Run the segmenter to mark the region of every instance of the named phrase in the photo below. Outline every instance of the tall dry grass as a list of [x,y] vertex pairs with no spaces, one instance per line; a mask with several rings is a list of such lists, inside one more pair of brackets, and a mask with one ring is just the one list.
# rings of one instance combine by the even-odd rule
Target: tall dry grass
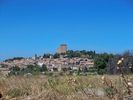
[[[7,78],[1,77],[0,80],[0,90],[2,93],[4,99],[7,100],[12,100],[10,99],[17,100],[63,100],[61,99],[68,100],[88,100],[88,98],[92,99],[93,100],[98,98],[95,94],[93,89],[99,88],[103,87],[103,85],[100,79],[100,76],[67,76],[53,77],[43,76],[39,75],[41,76],[33,76],[27,77],[19,76],[5,77]],[[92,88],[92,91],[89,91],[91,90]],[[87,90],[88,88],[89,90]],[[99,98],[101,98],[100,96]]]
[[[102,81],[101,76],[95,75],[97,76],[67,76],[51,77],[39,75],[37,76],[33,76],[27,77],[21,76],[3,77],[0,78],[0,91],[1,91],[3,96],[3,100],[109,100],[111,99],[107,96],[110,94],[113,95],[114,90],[113,89],[112,91],[110,87],[103,84],[103,79]],[[117,76],[110,76],[106,75],[105,77],[112,82],[113,86],[119,90],[122,95],[123,95],[122,92],[124,92],[125,88],[124,88],[122,83],[119,82],[121,82],[119,77]]]

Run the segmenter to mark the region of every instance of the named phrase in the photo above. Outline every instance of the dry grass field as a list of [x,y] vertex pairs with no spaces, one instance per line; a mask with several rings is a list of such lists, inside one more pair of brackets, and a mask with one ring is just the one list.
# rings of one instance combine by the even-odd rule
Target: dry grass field
[[[1,77],[0,78],[0,91],[2,95],[2,100],[122,100],[120,99],[127,95],[129,94],[125,91],[128,90],[125,88],[121,78],[118,76],[111,76],[105,75],[104,77],[102,76],[97,75],[91,76],[64,76],[52,77],[40,75],[36,76],[31,76],[27,77],[21,76]],[[131,78],[129,78],[131,81],[132,77],[133,76],[128,76]],[[102,81],[105,79],[106,77],[106,81]]]

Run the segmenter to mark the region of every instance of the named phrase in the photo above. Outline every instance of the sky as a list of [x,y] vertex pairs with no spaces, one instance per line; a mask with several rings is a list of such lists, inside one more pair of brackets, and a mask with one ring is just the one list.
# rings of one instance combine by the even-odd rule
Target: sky
[[99,52],[120,53],[126,50],[133,50],[133,0],[0,0],[0,60],[20,56],[27,57],[34,56],[34,54],[55,53],[57,48],[60,44],[64,43],[68,45],[68,49],[73,50],[95,50]]

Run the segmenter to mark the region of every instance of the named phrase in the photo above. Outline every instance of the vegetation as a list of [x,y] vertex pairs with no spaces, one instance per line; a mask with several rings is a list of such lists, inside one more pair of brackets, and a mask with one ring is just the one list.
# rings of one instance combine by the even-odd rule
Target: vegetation
[[[2,96],[3,100],[47,100],[91,100],[115,100],[122,100],[120,99],[115,99],[118,98],[123,98],[128,95],[128,93],[127,89],[123,83],[125,81],[121,81],[119,78],[119,76],[107,76],[109,75],[101,76],[95,76],[97,75],[91,76],[93,75],[87,76],[63,76],[53,77],[37,75],[38,76],[23,77],[25,76],[13,76],[5,78],[0,77],[0,89]],[[128,76],[130,77],[128,79],[132,80],[132,76]]]
[[[124,63],[124,73],[128,74],[132,74],[133,72],[133,51],[127,51],[122,54],[117,54],[101,53],[97,53],[94,51],[88,51],[84,50],[78,51],[68,50],[67,52],[63,54],[57,54],[57,53],[53,55],[54,54],[45,54],[44,53],[43,58],[50,58],[52,56],[54,58],[59,58],[60,56],[61,55],[65,56],[63,57],[71,58],[75,57],[86,58],[94,59],[94,73],[103,74],[119,74],[119,71],[117,69],[117,64],[116,64],[119,59],[119,58],[123,57],[125,58]],[[44,65],[41,69],[39,66],[36,65],[32,66],[34,65],[31,65],[27,66],[27,68],[21,69],[20,69],[16,66],[13,68],[11,68],[11,73],[14,74],[20,74],[24,73],[23,74],[27,73],[38,74],[44,71],[44,72],[47,71],[46,65],[45,67]],[[23,57],[17,57],[15,58],[6,60],[6,61],[10,61],[23,59]],[[90,70],[85,70],[87,71],[83,71],[83,72],[87,72]],[[78,71],[78,74],[80,74],[80,71]],[[37,59],[37,54],[36,57]]]
[[[114,55],[105,53],[101,54],[95,54],[94,58],[95,62],[95,67],[88,70],[85,67],[83,71],[79,69],[74,76],[70,75],[64,74],[64,72],[57,75],[46,71],[48,70],[46,66],[44,65],[41,67],[37,65],[30,65],[23,69],[20,69],[20,68],[16,66],[12,68],[11,69],[11,73],[9,74],[18,75],[16,76],[12,76],[12,75],[8,77],[1,76],[0,79],[0,97],[4,100],[56,100],[106,100],[122,100],[126,98],[132,97],[133,93],[133,76],[128,73],[133,73],[133,67],[132,69],[133,59],[133,53],[130,51],[128,51],[121,55]],[[86,76],[80,75],[83,73],[89,72],[89,73],[93,72],[95,71],[99,74],[105,74],[103,75],[90,75]],[[26,76],[19,76],[23,73],[31,73],[34,75]],[[40,75],[41,72],[45,72],[48,74],[46,75]],[[114,74],[114,73],[118,75],[106,75],[109,74]]]
[[24,57],[13,57],[15,58],[5,60],[5,62],[7,62],[11,61],[24,59]]
[[37,65],[29,65],[25,68],[20,69],[18,66],[13,66],[15,67],[10,68],[10,74],[8,75],[23,75],[28,74],[37,75],[43,73],[41,72],[45,72],[49,70],[47,69],[46,65],[44,65],[41,67]]
[[69,50],[65,53],[59,54],[58,53],[52,54],[45,54],[44,53],[43,58],[50,58],[48,57],[53,56],[53,58],[60,58],[60,55],[63,55],[68,58],[78,57],[82,58],[86,57],[87,58],[91,58],[91,59],[95,57],[96,53],[95,51],[88,51],[84,50],[78,51],[80,50],[72,51],[74,50]]

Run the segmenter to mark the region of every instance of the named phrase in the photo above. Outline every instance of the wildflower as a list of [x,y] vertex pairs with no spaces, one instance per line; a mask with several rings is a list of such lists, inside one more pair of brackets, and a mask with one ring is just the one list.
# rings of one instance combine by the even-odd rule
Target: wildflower
[[129,66],[130,70],[132,67],[133,66]]
[[128,82],[128,86],[133,87],[133,83],[132,82]]
[[26,99],[30,100],[32,99],[28,96],[28,98]]
[[68,84],[71,84],[76,85],[77,83],[76,79],[70,78],[69,77]]
[[129,68],[131,69],[132,68],[132,64],[129,64]]
[[102,76],[101,79],[104,80],[105,80],[105,76]]
[[124,61],[124,58],[121,58],[122,61]]
[[105,84],[105,81],[102,81],[102,84]]
[[76,82],[75,78],[74,80],[73,78],[73,82]]
[[119,60],[117,63],[117,65],[120,65],[122,62],[122,60]]
[[117,67],[118,70],[121,68]]

